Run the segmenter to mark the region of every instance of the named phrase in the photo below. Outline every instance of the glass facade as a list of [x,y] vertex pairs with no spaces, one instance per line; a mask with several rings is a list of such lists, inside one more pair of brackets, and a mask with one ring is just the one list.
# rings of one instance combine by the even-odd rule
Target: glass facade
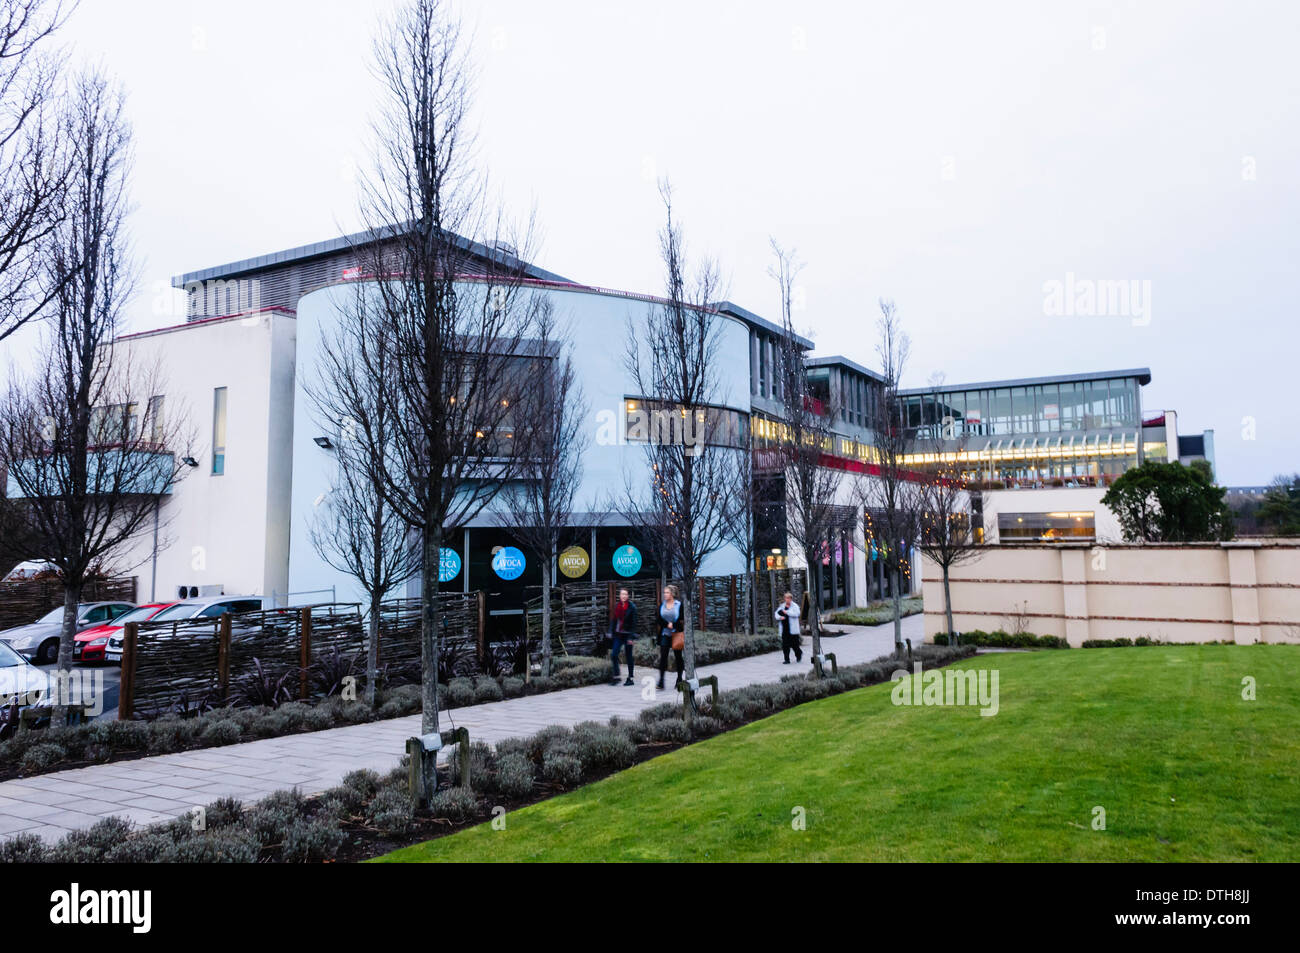
[[918,451],[908,456],[908,464],[921,470],[941,464],[956,468],[974,486],[992,489],[1014,486],[1060,486],[1104,484],[1138,463],[1140,434],[1140,382],[1135,376],[1091,380],[1026,382],[1018,386],[968,388],[909,394],[902,399],[904,424],[916,433]]

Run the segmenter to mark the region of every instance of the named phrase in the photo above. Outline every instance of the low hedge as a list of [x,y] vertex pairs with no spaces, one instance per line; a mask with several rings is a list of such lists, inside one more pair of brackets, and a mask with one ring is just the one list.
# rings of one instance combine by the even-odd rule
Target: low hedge
[[[436,793],[428,815],[415,815],[408,793],[406,759],[386,775],[364,770],[348,773],[340,785],[312,798],[296,790],[278,792],[249,807],[227,797],[203,808],[203,825],[196,825],[193,814],[141,828],[122,818],[110,817],[50,845],[34,834],[20,834],[0,844],[0,863],[56,862],[315,863],[335,860],[347,843],[371,838],[373,856],[393,848],[390,840],[421,841],[458,826],[490,819],[494,804],[528,802],[583,785],[674,746],[694,742],[803,703],[889,680],[903,662],[887,655],[872,662],[842,667],[836,676],[819,679],[807,674],[788,675],[777,683],[752,685],[722,693],[715,708],[707,696],[690,725],[681,718],[681,703],[663,703],[642,711],[636,721],[613,717],[608,724],[584,722],[572,727],[550,726],[527,738],[504,739],[493,748],[481,742],[471,743],[471,788],[456,786],[458,758],[439,769],[446,786]],[[927,669],[973,655],[973,647],[921,646],[913,658]]]
[[[1153,646],[1165,646],[1183,644],[1165,641],[1144,636],[1131,639],[1127,638],[1105,639],[1092,639],[1086,640],[1081,643],[1082,648],[1107,648]],[[1214,644],[1230,645],[1237,644],[1230,639],[1210,642],[1201,642],[1196,644]]]
[[[1028,633],[1011,634],[999,629],[989,633],[978,629],[968,632],[959,633],[959,644],[983,647],[1069,649],[1069,642],[1061,637]],[[934,644],[939,645],[949,645],[950,641],[949,635],[944,632],[934,635]]]

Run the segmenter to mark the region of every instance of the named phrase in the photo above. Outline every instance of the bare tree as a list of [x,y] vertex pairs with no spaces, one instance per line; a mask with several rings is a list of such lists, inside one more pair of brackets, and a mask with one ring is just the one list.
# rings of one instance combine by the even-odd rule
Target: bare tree
[[910,340],[903,330],[894,302],[882,298],[880,302],[881,316],[877,321],[878,338],[876,348],[882,381],[871,417],[875,455],[874,466],[856,482],[856,496],[864,509],[867,526],[865,545],[874,548],[889,579],[894,612],[895,651],[902,655],[901,612],[901,578],[907,570],[908,551],[919,535],[922,504],[918,476],[907,464],[915,443],[915,432],[904,418],[899,383],[910,353]]
[[54,98],[62,69],[61,57],[49,47],[55,34],[76,4],[53,0],[0,0],[0,341],[10,335],[43,310],[61,289],[43,266],[42,249],[68,213],[64,203],[73,155],[59,125],[59,117]]
[[844,477],[844,470],[824,465],[826,456],[833,452],[835,435],[832,427],[840,408],[830,388],[820,399],[812,389],[802,347],[794,327],[792,303],[795,279],[803,266],[795,258],[793,250],[786,250],[773,239],[770,244],[776,261],[768,270],[780,289],[783,333],[777,342],[774,373],[780,410],[782,464],[785,480],[785,505],[787,532],[802,550],[808,566],[809,612],[807,621],[814,656],[821,655],[820,620],[823,589],[821,554],[831,541],[832,533],[844,524],[844,506],[837,503]]
[[508,486],[501,496],[498,521],[509,528],[513,536],[540,561],[542,573],[542,629],[541,664],[543,676],[550,676],[552,657],[551,620],[552,571],[562,538],[569,530],[575,497],[583,479],[582,458],[588,441],[584,425],[588,407],[575,374],[568,346],[557,326],[553,307],[549,300],[539,307],[534,340],[540,365],[521,396],[520,419],[528,421],[527,431],[520,431],[521,444],[518,450],[528,461],[520,479]]
[[684,664],[686,678],[695,677],[694,613],[692,609],[702,564],[725,544],[729,491],[734,487],[737,449],[741,439],[730,414],[715,403],[722,397],[717,373],[723,321],[709,303],[718,299],[721,282],[716,263],[705,258],[692,270],[681,230],[673,215],[671,188],[666,181],[659,184],[666,211],[666,223],[660,234],[660,252],[665,271],[665,296],[642,325],[629,324],[624,365],[633,384],[646,432],[633,437],[644,441],[648,470],[648,486],[634,489],[627,511],[640,535],[658,538],[657,549],[680,575],[685,591]]
[[445,534],[478,515],[520,469],[522,459],[513,452],[517,399],[526,389],[531,360],[523,353],[537,298],[525,288],[524,241],[508,234],[501,216],[490,211],[483,181],[470,162],[470,73],[459,23],[443,0],[409,0],[382,29],[375,45],[375,70],[386,98],[375,124],[377,154],[374,167],[363,179],[362,213],[368,229],[354,250],[362,273],[375,277],[366,287],[392,353],[382,395],[392,408],[392,440],[384,446],[362,433],[373,470],[381,475],[382,495],[402,519],[421,535],[422,724],[425,734],[438,731],[437,637],[439,629],[439,556]]
[[972,520],[969,489],[958,464],[942,458],[950,456],[955,458],[959,451],[938,448],[937,453],[941,461],[926,472],[925,478],[920,485],[919,550],[940,567],[942,574],[947,632],[952,639],[954,632],[950,579],[950,573],[954,566],[973,561],[983,554]]
[[58,569],[64,584],[64,615],[58,655],[59,672],[70,671],[78,605],[84,580],[136,537],[155,529],[161,496],[169,492],[183,470],[179,451],[190,442],[182,430],[183,415],[173,408],[164,414],[162,386],[156,368],[133,366],[114,337],[133,282],[125,226],[132,135],[122,113],[123,93],[99,74],[87,73],[75,81],[61,132],[76,161],[69,189],[67,214],[42,247],[41,280],[52,292],[46,319],[48,337],[34,376],[11,382],[0,406],[0,465],[24,502],[42,555]]
[[337,471],[333,483],[309,532],[314,547],[325,563],[355,579],[368,597],[367,615],[366,702],[373,708],[376,703],[379,632],[382,602],[390,592],[420,569],[420,550],[410,543],[410,528],[384,496],[384,477],[379,468],[393,451],[395,406],[386,399],[385,388],[394,354],[385,327],[371,308],[363,285],[357,285],[354,308],[324,340],[315,377],[305,387],[322,423],[336,434]]

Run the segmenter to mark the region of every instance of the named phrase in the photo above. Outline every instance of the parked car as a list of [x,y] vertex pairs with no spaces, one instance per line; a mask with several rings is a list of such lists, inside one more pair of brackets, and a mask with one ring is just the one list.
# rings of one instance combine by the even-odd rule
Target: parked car
[[143,622],[156,616],[159,612],[177,603],[171,602],[144,604],[116,618],[111,621],[85,630],[75,635],[74,652],[74,660],[81,662],[104,662],[107,644],[112,637],[119,634],[127,622]]
[[30,709],[51,708],[52,697],[49,691],[49,675],[33,665],[4,643],[0,643],[0,739],[8,737],[18,726],[23,713]]
[[[22,656],[39,664],[56,662],[64,612],[63,607],[58,607],[33,623],[0,632],[0,640]],[[135,608],[134,604],[127,602],[96,602],[79,604],[76,625],[77,632],[108,622]]]
[[[185,620],[197,618],[215,618],[227,613],[261,610],[263,603],[261,596],[225,596],[196,600],[188,600],[175,603],[157,613],[148,621],[152,623]],[[120,631],[110,637],[106,646],[105,661],[121,663],[124,637]]]

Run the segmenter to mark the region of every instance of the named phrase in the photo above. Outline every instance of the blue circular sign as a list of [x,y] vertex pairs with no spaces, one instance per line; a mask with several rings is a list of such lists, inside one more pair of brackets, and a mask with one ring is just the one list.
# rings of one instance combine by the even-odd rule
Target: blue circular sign
[[460,574],[462,564],[460,555],[456,550],[443,546],[440,550],[439,571],[439,581],[443,583],[448,582],[456,578]]
[[526,564],[525,556],[519,548],[507,546],[499,549],[493,557],[491,563],[492,568],[499,577],[508,581],[517,579],[523,574]]
[[642,566],[642,556],[638,549],[629,544],[616,549],[613,554],[612,561],[614,570],[621,576],[630,577],[639,572]]

